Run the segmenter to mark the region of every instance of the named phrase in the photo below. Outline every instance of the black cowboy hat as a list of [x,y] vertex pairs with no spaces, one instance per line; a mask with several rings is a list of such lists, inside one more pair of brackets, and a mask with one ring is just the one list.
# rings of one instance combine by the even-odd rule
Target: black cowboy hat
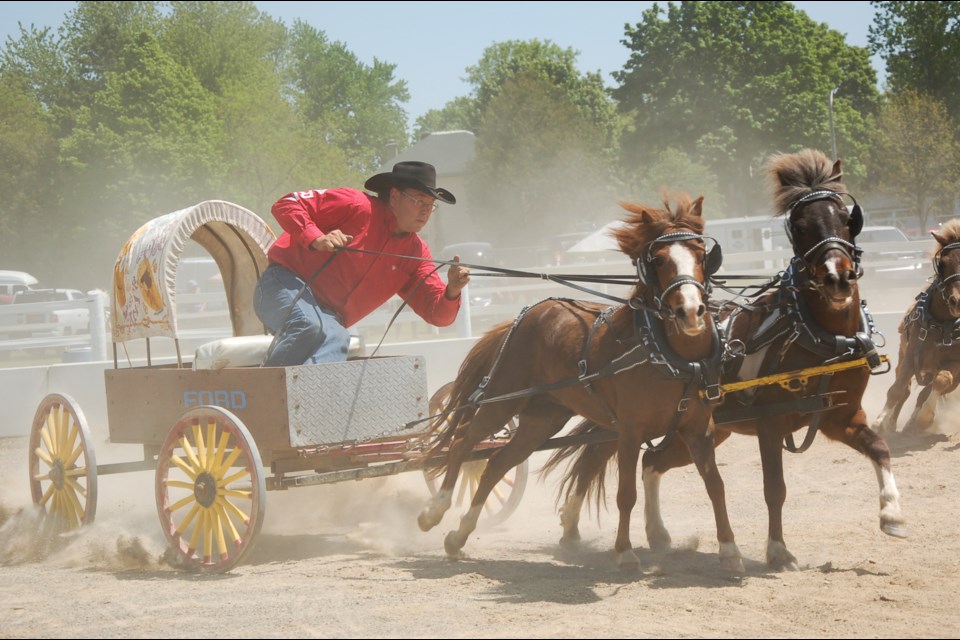
[[367,180],[363,186],[366,190],[380,194],[392,187],[411,187],[426,193],[447,204],[456,204],[456,199],[453,194],[442,188],[436,188],[436,171],[434,166],[424,162],[414,161],[396,162],[391,172],[377,174]]

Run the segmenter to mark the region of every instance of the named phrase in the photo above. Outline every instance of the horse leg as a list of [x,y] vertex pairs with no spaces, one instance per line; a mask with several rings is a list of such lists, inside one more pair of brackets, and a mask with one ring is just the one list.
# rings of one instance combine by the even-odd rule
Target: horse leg
[[799,570],[797,560],[787,549],[783,538],[782,511],[786,496],[786,488],[784,480],[781,442],[783,438],[782,433],[776,429],[760,427],[757,431],[763,475],[764,496],[768,511],[768,535],[766,559],[769,566],[778,569]]
[[714,436],[715,427],[711,419],[708,429],[692,433],[681,431],[680,435],[703,480],[713,507],[715,517],[721,567],[727,570],[741,573],[745,571],[741,554],[735,540],[725,502],[725,489],[723,481],[716,464]]
[[[642,477],[645,499],[644,508],[646,536],[651,549],[662,551],[670,549],[672,540],[662,520],[660,504],[660,482],[663,475],[669,470],[691,464],[693,459],[688,448],[678,441],[674,441],[663,450],[649,450],[644,453],[642,460]],[[715,430],[714,446],[719,445],[731,435],[729,431]]]
[[490,493],[508,471],[526,459],[542,444],[553,435],[561,430],[570,415],[569,410],[555,408],[547,413],[532,413],[529,405],[519,417],[517,430],[508,443],[491,455],[479,481],[469,509],[461,518],[459,528],[448,533],[444,541],[445,550],[449,556],[455,557],[459,555],[469,536],[475,529],[482,510]]
[[947,370],[940,370],[931,384],[923,388],[920,392],[914,412],[904,427],[904,431],[918,433],[928,430],[933,427],[936,414],[937,401],[944,395],[955,389],[960,380],[955,380],[951,372]]
[[638,569],[640,564],[639,559],[633,552],[630,537],[630,516],[637,499],[636,478],[636,471],[639,458],[640,442],[636,434],[622,429],[617,444],[618,467],[619,471],[617,501],[619,513],[618,531],[615,543],[615,549],[618,566],[625,569]]
[[444,478],[438,491],[428,502],[418,516],[417,522],[422,531],[428,531],[437,525],[451,505],[453,492],[463,463],[479,442],[502,427],[514,414],[516,407],[513,403],[500,403],[482,406],[472,420],[459,428],[449,449]]
[[906,523],[900,509],[900,497],[890,463],[890,450],[884,439],[872,431],[866,424],[866,414],[861,406],[848,425],[827,425],[821,428],[827,437],[844,443],[869,458],[873,464],[877,477],[879,488],[880,514],[880,527],[883,532],[891,536],[905,538],[908,534]]
[[560,510],[560,517],[563,533],[560,542],[561,546],[575,546],[581,539],[579,528],[580,514],[587,494],[592,484],[597,481],[605,470],[607,463],[616,453],[616,440],[608,443],[603,443],[586,446],[576,461],[576,478],[574,491],[569,494]]
[[906,355],[907,338],[903,337],[901,344],[897,367],[895,373],[895,379],[887,392],[885,405],[874,422],[873,429],[880,434],[896,432],[898,418],[903,405],[909,397],[912,382],[915,372],[913,364],[914,360]]

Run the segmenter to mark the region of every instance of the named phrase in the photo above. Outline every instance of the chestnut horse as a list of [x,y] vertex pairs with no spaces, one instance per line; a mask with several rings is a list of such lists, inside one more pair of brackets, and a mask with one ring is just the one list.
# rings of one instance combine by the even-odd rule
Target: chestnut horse
[[914,412],[904,427],[904,432],[921,432],[933,426],[936,410],[937,399],[955,390],[960,382],[960,218],[945,223],[939,232],[930,232],[937,243],[933,259],[934,279],[927,289],[917,296],[917,301],[909,308],[899,326],[900,344],[895,379],[887,393],[886,404],[873,425],[879,433],[896,433],[899,413],[910,394],[911,380],[915,377],[921,388]]
[[642,444],[665,435],[678,444],[696,464],[713,505],[722,566],[742,571],[742,561],[727,515],[723,482],[713,457],[712,403],[700,400],[698,391],[718,382],[722,344],[712,315],[706,305],[708,276],[720,267],[721,255],[717,244],[708,252],[703,232],[702,197],[694,201],[683,195],[672,212],[665,198],[663,210],[638,204],[620,203],[631,214],[624,228],[614,233],[621,249],[637,264],[638,283],[628,304],[610,307],[590,302],[550,298],[525,309],[515,321],[497,325],[478,340],[461,365],[444,413],[434,423],[436,441],[428,456],[434,457],[436,474],[446,472],[440,488],[417,518],[424,532],[437,525],[451,505],[452,492],[461,466],[478,443],[502,429],[512,417],[518,416],[518,425],[508,443],[491,455],[470,506],[457,529],[447,534],[444,547],[450,556],[458,555],[475,526],[488,494],[508,470],[524,460],[562,428],[573,415],[582,415],[618,434],[615,450],[622,471],[617,502],[621,514],[615,548],[620,567],[639,566],[630,538],[630,515],[637,498],[636,468]]
[[[741,353],[724,364],[723,381],[727,383],[865,357],[874,366],[880,363],[871,341],[870,317],[861,306],[858,284],[860,270],[855,238],[864,223],[860,206],[845,207],[840,160],[833,164],[819,151],[805,150],[795,154],[776,154],[767,166],[777,212],[786,217],[785,224],[795,255],[776,287],[749,304],[725,308],[730,349],[739,344]],[[782,512],[786,494],[781,448],[804,451],[816,430],[863,453],[875,467],[880,491],[880,528],[890,536],[907,536],[886,442],[869,428],[861,403],[871,372],[866,366],[810,378],[790,391],[776,384],[729,393],[715,413],[717,445],[735,432],[758,437],[768,517],[767,563],[774,568],[798,569],[796,558],[789,552],[783,539]],[[583,501],[592,488],[601,499],[603,472],[614,451],[605,443],[557,450],[544,470],[555,468],[560,461],[577,454],[564,479],[566,501],[561,510],[562,542],[579,540],[578,523]],[[682,447],[671,446],[659,451],[649,451],[643,456],[646,532],[651,549],[669,549],[672,540],[660,517],[659,480],[668,470],[691,463],[690,457]],[[838,397],[842,404],[829,402],[816,410],[798,405],[799,394],[809,399]],[[809,435],[800,449],[794,445],[792,434],[807,425]],[[585,421],[573,431],[579,434],[596,430],[597,426]]]

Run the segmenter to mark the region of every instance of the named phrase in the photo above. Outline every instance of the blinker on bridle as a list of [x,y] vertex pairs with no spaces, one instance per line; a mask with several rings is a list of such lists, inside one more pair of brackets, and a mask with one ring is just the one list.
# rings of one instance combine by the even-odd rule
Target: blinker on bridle
[[636,264],[638,280],[645,285],[656,288],[658,285],[650,275],[646,265],[653,262],[653,249],[656,244],[679,242],[690,240],[699,240],[705,243],[708,239],[713,241],[714,245],[706,255],[704,262],[704,268],[705,284],[686,276],[680,276],[669,283],[658,295],[654,292],[654,301],[658,314],[663,307],[663,299],[674,289],[688,284],[698,288],[706,300],[710,293],[709,278],[720,268],[722,261],[722,255],[720,246],[714,238],[691,232],[678,231],[664,234],[656,238],[648,243],[645,252],[645,257],[637,257]]
[[836,248],[845,254],[855,266],[857,279],[863,275],[863,269],[859,262],[862,249],[852,242],[836,236],[831,236],[823,239],[805,252],[801,254],[793,235],[793,225],[792,216],[796,209],[801,205],[820,200],[835,200],[844,208],[843,196],[847,195],[855,202],[848,222],[852,239],[858,235],[863,225],[863,217],[862,210],[854,197],[848,193],[829,190],[819,190],[806,195],[794,201],[788,208],[785,220],[785,231],[794,249],[795,256],[800,259],[805,267],[810,267],[829,249]]
[[942,246],[936,253],[933,260],[935,273],[937,280],[937,288],[945,300],[947,296],[946,289],[948,283],[956,279],[960,279],[960,272],[953,274],[944,279],[942,275],[942,254],[949,250],[960,249],[960,242],[955,242]]

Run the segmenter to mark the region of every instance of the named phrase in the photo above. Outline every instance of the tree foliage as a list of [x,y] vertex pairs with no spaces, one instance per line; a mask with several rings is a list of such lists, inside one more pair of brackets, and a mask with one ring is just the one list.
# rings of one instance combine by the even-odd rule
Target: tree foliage
[[952,206],[959,177],[960,155],[956,133],[944,104],[936,99],[907,90],[893,98],[882,110],[877,120],[876,148],[871,153],[881,160],[871,163],[882,187],[911,203],[921,230],[929,229],[933,222],[931,215],[937,206],[948,211]]
[[300,112],[312,126],[318,127],[331,143],[347,152],[351,167],[360,175],[368,174],[380,168],[388,143],[396,143],[403,147],[406,140],[406,115],[400,104],[409,100],[406,82],[393,77],[395,66],[375,59],[372,66],[365,65],[341,42],[330,42],[323,32],[299,20],[294,25],[291,35],[291,53],[296,89],[296,99]]
[[813,21],[789,2],[736,2],[668,2],[665,10],[656,4],[643,13],[641,22],[627,27],[624,42],[631,54],[622,71],[613,74],[619,85],[613,92],[622,112],[631,116],[634,129],[623,138],[623,158],[628,171],[649,167],[666,148],[683,150],[694,163],[705,165],[718,177],[727,201],[739,213],[767,212],[768,204],[762,196],[762,186],[752,177],[763,157],[772,151],[786,151],[809,147],[830,148],[828,95],[839,86],[834,105],[838,152],[850,174],[864,172],[858,160],[863,150],[867,115],[877,110],[876,76],[870,65],[868,49],[846,45],[841,34]]
[[[0,133],[5,174],[0,181],[0,220],[6,257],[20,260],[15,266],[45,276],[44,283],[103,288],[120,244],[145,220],[210,198],[228,199],[264,214],[275,199],[291,189],[360,184],[364,176],[379,168],[379,159],[387,142],[406,143],[406,84],[393,78],[394,66],[378,61],[368,68],[340,43],[329,43],[323,33],[299,23],[290,29],[247,2],[106,2],[78,2],[55,35],[51,30],[22,29],[18,38],[10,38],[0,54],[0,107],[5,113]],[[64,274],[63,263],[72,264],[69,283],[47,277]]]
[[882,56],[886,62],[887,82],[891,93],[896,94],[909,90],[935,97],[945,104],[954,121],[960,121],[960,75],[957,64],[960,54],[960,1],[927,2],[905,1],[888,2],[871,2],[876,11],[873,24],[870,28],[868,38],[872,48]]
[[506,246],[535,245],[543,243],[546,228],[554,234],[572,231],[585,222],[596,222],[616,199],[613,194],[609,168],[604,159],[602,132],[569,99],[569,95],[546,78],[531,72],[512,76],[486,107],[477,140],[475,158],[470,168],[467,185],[472,211],[488,238]]

